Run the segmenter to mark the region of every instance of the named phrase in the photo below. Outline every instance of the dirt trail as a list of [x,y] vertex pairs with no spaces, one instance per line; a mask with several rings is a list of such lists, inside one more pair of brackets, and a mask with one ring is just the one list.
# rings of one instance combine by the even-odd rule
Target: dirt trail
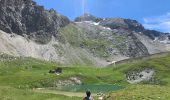
[[[60,91],[54,90],[40,89],[35,89],[32,91],[42,93],[47,93],[56,94],[68,96],[73,97],[84,97],[85,95],[85,93],[79,92],[70,92]],[[92,94],[92,96],[96,96],[98,94]]]

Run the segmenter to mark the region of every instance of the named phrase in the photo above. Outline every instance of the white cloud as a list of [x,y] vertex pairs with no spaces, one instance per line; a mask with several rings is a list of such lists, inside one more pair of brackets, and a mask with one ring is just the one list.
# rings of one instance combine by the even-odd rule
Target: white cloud
[[143,19],[144,23],[143,24],[145,28],[150,29],[159,30],[165,32],[170,32],[170,13],[167,13],[167,14],[160,16],[155,16],[144,18]]

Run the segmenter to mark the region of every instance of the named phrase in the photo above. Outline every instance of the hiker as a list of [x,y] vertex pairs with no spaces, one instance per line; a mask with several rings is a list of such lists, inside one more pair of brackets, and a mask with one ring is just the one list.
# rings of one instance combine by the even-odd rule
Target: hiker
[[84,100],[94,100],[91,96],[91,92],[90,91],[86,91],[86,95],[88,95],[82,99]]

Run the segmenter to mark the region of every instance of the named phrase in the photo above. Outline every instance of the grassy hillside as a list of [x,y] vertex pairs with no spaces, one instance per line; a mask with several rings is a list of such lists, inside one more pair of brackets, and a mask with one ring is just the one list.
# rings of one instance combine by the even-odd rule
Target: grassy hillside
[[[151,68],[155,70],[156,71],[155,78],[158,82],[159,85],[170,85],[170,78],[169,80],[170,75],[168,73],[170,70],[170,55],[166,55],[168,56],[162,57],[150,58],[149,60],[149,58],[145,60],[138,60],[132,63],[122,64],[121,64],[116,67],[112,69],[115,71],[117,71],[122,73],[126,73],[130,71],[143,69],[146,68]],[[111,67],[112,67],[112,65],[108,66]]]
[[[170,83],[170,73],[169,75],[170,69],[170,55],[164,57],[160,57],[152,58],[148,59],[139,61],[140,60],[133,62],[135,63],[122,64],[112,69],[115,71],[122,72],[120,73],[125,73],[130,71],[143,69],[146,68],[151,68],[155,69],[156,73],[154,77],[154,80],[156,81],[149,83],[151,82],[141,82],[140,84],[136,84],[132,85],[128,84],[125,89],[111,93],[110,94],[110,98],[109,96],[108,100],[169,100],[170,96],[169,94],[170,88],[169,89]],[[108,67],[112,67],[112,64],[111,66]]]
[[4,86],[0,86],[0,100],[81,100],[81,98],[79,97],[69,97],[62,95],[53,94],[47,93],[49,94],[39,93],[33,92],[32,90],[24,89],[17,89],[12,87]]
[[[31,58],[19,58],[3,59],[0,60],[0,100],[23,100],[23,98],[27,98],[24,100],[55,100],[77,100],[81,98],[75,97],[73,98],[65,96],[46,93],[48,94],[39,93],[32,91],[35,88],[44,88],[55,87],[54,83],[59,80],[63,80],[67,79],[71,77],[77,77],[81,80],[83,84],[92,86],[97,85],[104,87],[109,85],[113,85],[122,86],[123,88],[110,94],[109,100],[113,100],[113,98],[117,98],[114,100],[149,100],[168,100],[169,96],[168,92],[170,89],[168,88],[170,85],[170,73],[169,75],[170,67],[170,55],[165,57],[155,58],[139,61],[132,63],[116,65],[117,66],[111,65],[104,68],[96,68],[92,66],[84,66],[78,65],[66,67],[60,65],[55,63],[42,61]],[[156,70],[155,79],[155,83],[143,82],[139,84],[130,85],[126,80],[125,73],[131,71],[139,69],[143,69],[144,68],[152,68]],[[54,74],[48,74],[49,70],[58,67],[63,67],[63,73],[58,76]],[[163,99],[159,99],[160,96]]]
[[167,86],[151,85],[131,85],[133,86],[128,86],[126,89],[118,91],[111,93],[110,92],[110,97],[106,100],[169,100],[170,96],[170,88]]
[[104,27],[92,25],[85,23],[77,24],[73,23],[75,24],[70,24],[65,27],[61,29],[60,28],[60,32],[64,40],[68,42],[73,46],[84,48],[85,48],[90,51],[93,55],[104,58],[107,58],[111,56],[113,49],[117,50],[118,49],[123,49],[123,47],[126,48],[125,46],[122,46],[122,48],[118,48],[118,44],[120,44],[124,42],[125,41],[125,37],[119,35],[109,30],[105,29],[102,28]]

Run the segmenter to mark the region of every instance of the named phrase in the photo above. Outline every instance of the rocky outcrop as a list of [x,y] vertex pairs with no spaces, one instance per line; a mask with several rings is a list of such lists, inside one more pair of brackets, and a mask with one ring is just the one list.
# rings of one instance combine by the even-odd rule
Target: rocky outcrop
[[56,87],[70,86],[77,85],[81,85],[82,83],[80,79],[76,77],[71,77],[68,79],[64,80],[60,80],[55,83],[54,83]]
[[105,19],[104,19],[100,21],[100,25],[107,27],[110,27],[112,29],[120,29],[121,28],[133,31],[140,32],[138,31],[143,31],[144,29],[144,27],[139,23],[135,20],[128,19],[118,18],[107,18]]
[[126,74],[127,81],[132,84],[137,83],[144,81],[149,82],[149,81],[153,81],[154,76],[155,72],[155,70],[154,69],[146,68],[142,70],[137,70],[129,72]]
[[76,18],[75,21],[76,22],[89,21],[98,22],[102,20],[101,18],[98,18],[90,14],[86,13],[84,14],[83,15]]
[[162,37],[166,35],[164,33],[153,30],[144,30],[144,34],[149,37],[149,38],[153,40],[157,37]]
[[62,73],[62,68],[58,68],[60,67],[57,68],[52,70],[49,70],[49,73],[54,74],[58,74],[58,75]]
[[4,53],[0,53],[0,61],[12,61],[18,59],[18,57],[11,56]]
[[15,33],[23,36],[26,35],[27,35],[27,37],[37,42],[42,43],[46,43],[50,41],[52,36],[58,37],[57,36],[57,31],[59,28],[64,26],[68,24],[69,22],[68,18],[65,17],[56,13],[56,11],[51,9],[51,10],[48,11],[43,8],[43,6],[39,6],[34,2],[31,0],[0,0],[0,29],[8,33]]
[[[126,40],[122,45],[118,45],[120,49],[120,52],[125,55],[131,58],[139,57],[144,56],[145,56],[149,55],[148,48],[147,50],[146,46],[134,35],[135,34],[130,32],[125,35],[126,39]],[[126,49],[121,49],[124,48]]]

